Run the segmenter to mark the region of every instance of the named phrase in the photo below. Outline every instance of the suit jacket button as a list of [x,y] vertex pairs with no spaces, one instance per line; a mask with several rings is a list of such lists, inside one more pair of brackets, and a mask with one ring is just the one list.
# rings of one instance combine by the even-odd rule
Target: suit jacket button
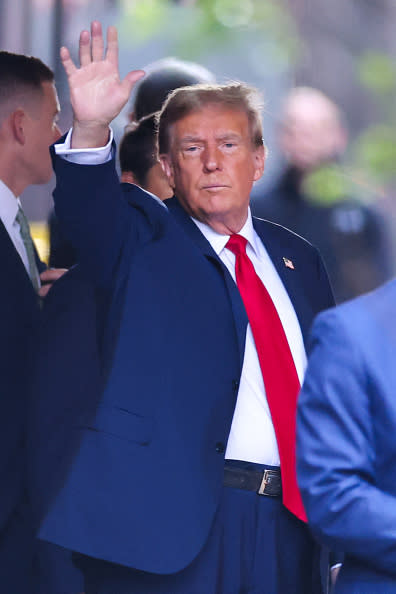
[[234,392],[237,392],[239,387],[239,381],[235,380],[232,380],[232,387]]
[[217,442],[215,448],[217,453],[224,453],[225,449],[224,443],[221,442]]

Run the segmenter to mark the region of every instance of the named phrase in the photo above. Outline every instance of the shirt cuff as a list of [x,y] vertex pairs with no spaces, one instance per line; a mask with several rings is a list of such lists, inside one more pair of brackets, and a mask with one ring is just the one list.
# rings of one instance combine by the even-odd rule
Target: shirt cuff
[[342,567],[342,563],[337,563],[333,565],[330,568],[331,572],[334,569],[341,567]]
[[83,148],[71,149],[71,143],[72,127],[66,137],[64,143],[55,144],[54,146],[56,154],[68,161],[76,164],[87,165],[97,165],[105,163],[111,160],[113,156],[113,150],[112,146],[113,138],[113,132],[110,128],[110,137],[108,142],[104,147],[96,148]]

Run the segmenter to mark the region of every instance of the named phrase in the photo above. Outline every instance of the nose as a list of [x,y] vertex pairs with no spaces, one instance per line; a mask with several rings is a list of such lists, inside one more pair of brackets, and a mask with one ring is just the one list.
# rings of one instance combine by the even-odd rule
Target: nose
[[203,152],[203,161],[204,169],[208,172],[215,171],[221,169],[221,152],[217,146],[207,146]]

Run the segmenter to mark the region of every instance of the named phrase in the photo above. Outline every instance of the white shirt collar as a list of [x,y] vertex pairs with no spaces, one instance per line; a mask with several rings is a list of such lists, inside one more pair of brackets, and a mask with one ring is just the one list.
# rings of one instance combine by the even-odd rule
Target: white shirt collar
[[9,188],[0,179],[0,218],[6,228],[9,229],[13,226],[20,204],[19,198],[17,198]]
[[[221,252],[225,247],[229,239],[230,235],[224,235],[220,234],[214,230],[208,225],[192,217],[191,217],[202,233],[209,242],[216,253],[219,256]],[[246,238],[250,246],[258,256],[259,251],[258,238],[253,226],[253,223],[250,208],[249,208],[246,222],[238,234]]]

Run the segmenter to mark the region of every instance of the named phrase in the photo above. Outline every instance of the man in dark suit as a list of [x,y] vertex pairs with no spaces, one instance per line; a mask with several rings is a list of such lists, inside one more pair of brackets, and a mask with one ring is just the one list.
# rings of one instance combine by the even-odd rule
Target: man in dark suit
[[352,178],[341,161],[347,145],[347,133],[342,113],[336,104],[318,89],[307,87],[294,87],[286,96],[281,113],[278,129],[279,147],[285,161],[285,168],[272,187],[263,195],[257,195],[252,201],[252,211],[254,215],[283,225],[309,240],[319,249],[329,275],[336,301],[341,302],[373,289],[391,277],[393,267],[391,262],[392,244],[389,240],[386,222],[374,205],[369,207],[357,198],[362,189],[352,183]]
[[[75,551],[77,560],[85,575],[85,594],[131,593],[232,594],[243,591],[274,594],[320,592],[315,573],[315,547],[308,530],[295,478],[293,441],[296,398],[305,365],[304,339],[314,314],[334,303],[320,256],[312,246],[284,228],[250,217],[249,198],[252,184],[264,171],[264,151],[256,91],[240,84],[189,87],[174,92],[162,108],[159,124],[159,154],[175,196],[165,205],[132,184],[120,187],[114,166],[108,124],[126,102],[134,82],[143,74],[138,71],[119,81],[117,66],[117,34],[109,27],[107,53],[103,60],[103,37],[97,22],[80,36],[80,70],[75,67],[66,48],[60,52],[69,80],[74,113],[73,131],[55,149],[54,164],[57,177],[56,210],[76,248],[81,268],[101,297],[100,332],[101,385],[63,430],[61,449],[54,434],[51,454],[59,470],[46,484],[47,501],[40,501],[43,518],[39,537]],[[43,401],[53,399],[54,377],[41,392]],[[92,371],[96,374],[97,348],[92,342]],[[48,465],[43,453],[38,469]],[[67,402],[59,402],[59,410],[68,409]],[[51,337],[49,333],[46,351],[51,352]],[[90,165],[75,163],[83,156]]]
[[0,577],[1,591],[5,594],[31,594],[41,587],[40,592],[55,592],[54,582],[46,590],[43,581],[50,562],[59,558],[53,547],[44,547],[34,539],[34,529],[26,478],[26,424],[29,405],[27,394],[31,377],[30,360],[34,344],[34,338],[40,315],[40,301],[47,293],[51,283],[63,274],[64,270],[46,270],[45,264],[40,261],[31,238],[28,224],[18,197],[28,185],[48,182],[52,174],[49,145],[59,138],[60,134],[57,124],[59,105],[52,71],[37,58],[1,51],[0,57],[0,250],[2,261],[3,287],[0,300],[1,332],[0,349],[0,383],[1,405],[0,448]]
[[298,405],[298,465],[299,481],[311,526],[318,539],[334,549],[345,551],[345,560],[335,587],[336,594],[386,594],[396,591],[396,562],[395,539],[396,511],[396,450],[395,446],[396,406],[395,396],[396,374],[395,367],[396,327],[394,321],[394,310],[396,295],[396,282],[392,281],[374,291],[320,315],[315,323],[312,334],[312,352]]

